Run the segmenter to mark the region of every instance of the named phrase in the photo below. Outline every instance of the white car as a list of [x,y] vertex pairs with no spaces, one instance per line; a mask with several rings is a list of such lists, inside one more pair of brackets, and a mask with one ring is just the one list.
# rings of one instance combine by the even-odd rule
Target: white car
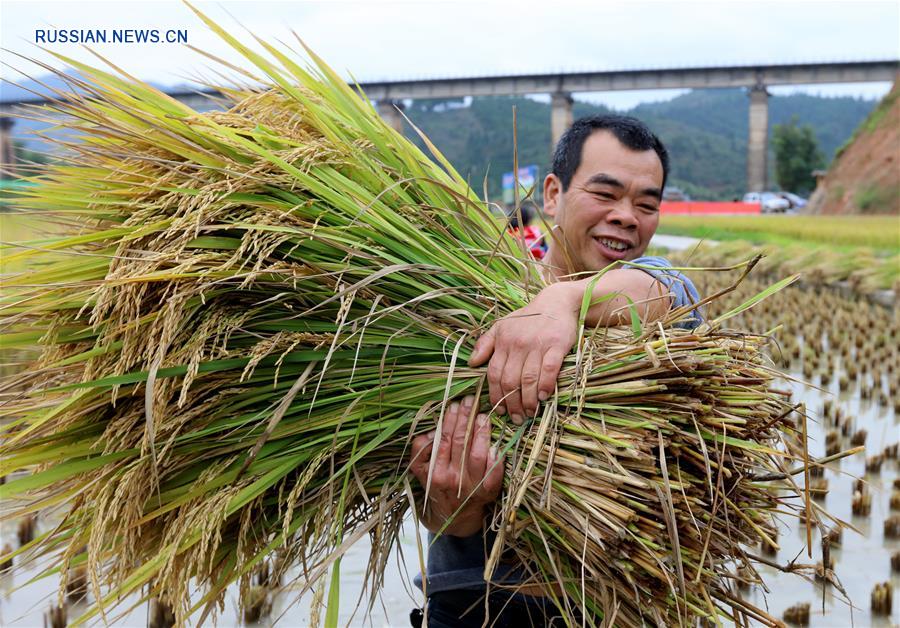
[[780,192],[776,194],[785,199],[789,202],[792,209],[797,209],[805,207],[808,203],[808,200],[801,197],[795,194],[788,192]]
[[788,210],[791,206],[789,201],[771,192],[749,192],[743,196],[743,202],[748,203],[759,203],[761,206],[762,213],[782,213]]

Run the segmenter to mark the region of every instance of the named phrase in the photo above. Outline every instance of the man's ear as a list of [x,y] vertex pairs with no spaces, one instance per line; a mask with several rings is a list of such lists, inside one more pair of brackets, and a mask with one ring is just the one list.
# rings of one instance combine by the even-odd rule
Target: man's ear
[[560,179],[555,174],[551,173],[545,177],[543,184],[543,210],[545,214],[551,217],[556,217],[559,205],[563,191]]

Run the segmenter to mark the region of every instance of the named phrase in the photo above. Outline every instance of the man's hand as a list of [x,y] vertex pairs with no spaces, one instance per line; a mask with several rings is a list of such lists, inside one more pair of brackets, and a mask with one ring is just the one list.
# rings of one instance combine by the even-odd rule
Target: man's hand
[[[460,403],[455,401],[445,411],[429,493],[429,501],[425,506],[422,519],[427,529],[437,533],[452,516],[451,522],[442,532],[454,536],[469,536],[481,531],[486,506],[496,500],[502,486],[504,466],[502,461],[498,462],[496,450],[491,447],[491,432],[488,414],[477,414],[467,441],[468,426],[475,399],[469,395]],[[410,469],[422,486],[428,486],[428,476],[435,433],[415,437],[412,443]]]
[[[590,279],[554,283],[545,288],[526,306],[497,321],[477,342],[469,362],[474,367],[488,362],[488,378],[491,401],[501,415],[508,410],[514,423],[521,424],[525,417],[536,416],[539,404],[553,394],[564,358],[572,349],[577,339],[579,312],[585,292],[592,284]],[[606,273],[593,284],[591,305],[586,313],[585,324],[590,327],[628,324],[630,319],[629,306],[633,303],[645,323],[663,317],[671,305],[671,295],[666,287],[647,273],[636,269],[614,269]]]
[[574,293],[566,283],[555,283],[542,290],[527,306],[512,313],[497,322],[479,338],[469,362],[471,366],[479,366],[490,360],[488,367],[488,379],[491,403],[500,415],[509,412],[513,423],[521,424],[525,418],[536,415],[539,403],[553,394],[562,362],[577,341],[578,307],[574,302]]

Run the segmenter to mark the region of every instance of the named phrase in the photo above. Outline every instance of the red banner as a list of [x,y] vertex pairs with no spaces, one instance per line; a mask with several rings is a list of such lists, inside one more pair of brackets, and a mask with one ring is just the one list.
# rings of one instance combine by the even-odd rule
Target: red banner
[[666,201],[661,204],[660,212],[666,214],[761,214],[761,205],[757,203],[729,202],[695,201]]

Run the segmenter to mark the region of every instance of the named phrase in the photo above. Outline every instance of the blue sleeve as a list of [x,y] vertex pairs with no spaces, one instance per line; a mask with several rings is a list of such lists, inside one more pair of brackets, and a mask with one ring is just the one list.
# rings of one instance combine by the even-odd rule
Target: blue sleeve
[[[646,256],[635,259],[631,263],[640,264],[646,268],[639,268],[654,277],[658,281],[662,283],[669,289],[673,296],[672,308],[677,308],[697,304],[701,299],[692,281],[685,274],[673,269],[669,261],[662,257]],[[693,317],[684,319],[675,325],[691,329],[703,322],[704,318],[700,307],[696,307],[693,311]],[[630,262],[623,262],[626,266]]]

